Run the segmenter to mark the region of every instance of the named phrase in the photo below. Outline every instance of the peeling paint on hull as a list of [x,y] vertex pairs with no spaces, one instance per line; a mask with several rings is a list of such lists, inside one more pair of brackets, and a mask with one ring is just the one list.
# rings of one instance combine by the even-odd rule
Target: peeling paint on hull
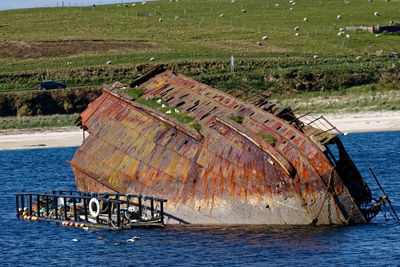
[[[113,88],[105,86],[103,95],[89,105],[80,117],[81,126],[90,133],[71,160],[71,165],[74,172],[77,188],[84,191],[134,193],[168,199],[165,209],[167,223],[216,224],[289,224],[293,225],[320,224],[341,224],[364,223],[368,221],[358,206],[371,200],[370,192],[348,155],[341,150],[341,158],[334,163],[320,147],[325,147],[322,141],[314,141],[322,136],[321,132],[307,135],[311,131],[295,119],[288,122],[287,114],[273,115],[263,106],[250,104],[181,75],[175,75],[171,71],[156,69],[131,84],[145,91],[145,98],[162,98],[171,106],[176,106],[196,119],[202,127],[200,131],[192,129],[161,112],[139,104],[130,97]],[[243,123],[239,124],[229,119],[230,114],[244,117]],[[270,144],[261,137],[271,135],[276,139],[276,143]],[[332,134],[326,137],[323,142],[340,142]]]

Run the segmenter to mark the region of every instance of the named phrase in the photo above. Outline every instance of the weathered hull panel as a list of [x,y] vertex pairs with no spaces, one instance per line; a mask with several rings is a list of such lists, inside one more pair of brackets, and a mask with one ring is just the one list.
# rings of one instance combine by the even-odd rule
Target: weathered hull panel
[[[172,106],[177,106],[195,118],[202,126],[200,132],[191,129],[162,113],[136,103],[116,90],[109,88],[81,114],[82,125],[91,134],[77,151],[71,162],[78,189],[85,191],[135,193],[168,199],[165,209],[167,223],[224,224],[334,224],[365,223],[366,219],[332,164],[315,143],[293,126],[273,115],[183,76],[176,76],[167,71],[145,81],[138,86],[145,91],[145,98],[161,97]],[[238,113],[246,118],[241,125],[229,120],[226,115]],[[259,135],[273,135],[277,141],[273,145],[263,140]]]

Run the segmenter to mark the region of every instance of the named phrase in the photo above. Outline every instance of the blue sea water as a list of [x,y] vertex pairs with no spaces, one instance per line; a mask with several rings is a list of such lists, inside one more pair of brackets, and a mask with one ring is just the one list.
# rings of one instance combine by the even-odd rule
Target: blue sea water
[[[351,265],[362,266],[396,266],[400,264],[400,226],[392,220],[386,220],[383,214],[378,215],[369,225],[316,227],[268,226],[214,227],[186,227],[168,226],[163,229],[139,229],[123,231],[95,230],[86,231],[78,228],[67,228],[54,223],[24,221],[16,218],[14,193],[25,191],[37,191],[42,192],[53,189],[75,189],[73,174],[66,160],[71,159],[76,148],[45,149],[0,151],[0,266],[74,266],[156,266],[308,266],[312,265],[323,266]],[[378,197],[380,193],[368,170],[370,166],[379,178],[382,185],[390,197],[395,208],[400,212],[400,132],[382,132],[352,134],[342,138],[343,142],[374,194]],[[126,243],[127,239],[137,235],[140,239],[133,243]],[[71,242],[75,237],[79,242]],[[114,246],[115,241],[122,244]],[[100,241],[99,236],[105,236]]]

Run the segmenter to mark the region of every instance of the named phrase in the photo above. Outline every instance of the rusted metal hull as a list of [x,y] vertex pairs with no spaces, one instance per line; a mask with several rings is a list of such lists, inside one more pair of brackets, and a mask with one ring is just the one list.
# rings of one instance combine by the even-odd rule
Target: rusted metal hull
[[[337,162],[329,158],[323,142],[338,142],[332,134],[321,141],[321,131],[316,134],[295,119],[289,122],[269,112],[265,108],[247,103],[181,75],[176,75],[169,71],[158,69],[143,76],[132,85],[144,90],[144,98],[162,98],[171,106],[176,106],[196,119],[202,126],[200,131],[194,130],[158,111],[137,103],[130,97],[115,89],[105,86],[103,95],[93,102],[80,116],[82,127],[90,133],[76,153],[71,163],[75,176],[77,188],[84,191],[134,193],[168,199],[165,209],[166,223],[219,224],[336,224],[367,223],[367,219],[359,207],[370,201],[371,197],[369,190],[346,152],[340,149],[341,157]],[[229,119],[229,115],[238,115],[244,118],[243,123],[239,124]],[[277,141],[272,144],[261,138],[267,135],[273,136]]]

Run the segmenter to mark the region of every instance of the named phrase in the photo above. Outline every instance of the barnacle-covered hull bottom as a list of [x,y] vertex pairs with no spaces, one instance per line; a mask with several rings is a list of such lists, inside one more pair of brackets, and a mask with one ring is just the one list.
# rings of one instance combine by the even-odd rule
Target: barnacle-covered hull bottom
[[[370,190],[346,152],[338,137],[328,131],[300,121],[289,108],[279,108],[262,99],[246,102],[181,75],[177,75],[159,66],[133,82],[130,87],[143,90],[142,99],[161,99],[175,112],[185,113],[195,119],[202,128],[196,130],[174,119],[168,114],[138,103],[131,97],[116,89],[105,85],[102,96],[90,104],[80,116],[79,123],[89,134],[77,151],[70,163],[74,172],[77,188],[82,191],[132,193],[168,199],[165,205],[165,223],[202,224],[273,224],[277,225],[338,224],[350,224],[367,223],[371,217],[367,208],[372,200]],[[239,123],[231,119],[234,115],[243,118]]]

